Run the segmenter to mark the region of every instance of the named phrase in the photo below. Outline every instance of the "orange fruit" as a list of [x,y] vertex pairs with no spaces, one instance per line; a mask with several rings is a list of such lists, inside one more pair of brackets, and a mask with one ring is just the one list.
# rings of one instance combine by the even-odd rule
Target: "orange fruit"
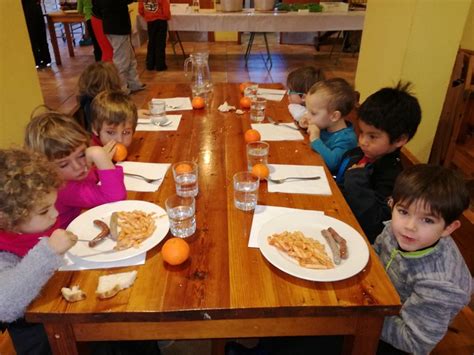
[[248,97],[245,96],[240,99],[240,107],[244,109],[249,109],[251,105],[251,99]]
[[179,174],[183,174],[191,172],[193,170],[192,166],[186,163],[179,163],[175,168],[175,172]]
[[252,174],[259,178],[260,180],[265,179],[268,177],[270,172],[268,167],[266,164],[260,163],[256,163],[252,168]]
[[250,129],[246,131],[244,135],[244,138],[247,143],[258,141],[260,141],[261,137],[260,133],[256,130],[252,129]]
[[192,107],[195,109],[201,109],[205,107],[205,100],[201,97],[197,96],[192,99]]
[[187,260],[189,256],[190,252],[190,248],[187,242],[180,238],[171,238],[165,242],[161,250],[164,261],[171,265],[177,265],[181,264]]
[[115,148],[115,152],[113,156],[113,159],[115,162],[119,162],[125,160],[128,154],[127,148],[123,144],[119,143],[116,143]]
[[253,82],[244,82],[239,85],[240,92],[243,94],[245,90],[245,88],[251,85],[255,85],[254,84]]

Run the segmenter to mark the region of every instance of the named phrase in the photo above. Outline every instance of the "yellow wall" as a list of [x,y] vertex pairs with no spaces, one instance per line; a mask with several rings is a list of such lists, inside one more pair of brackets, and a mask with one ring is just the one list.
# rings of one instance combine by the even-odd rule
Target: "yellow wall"
[[367,10],[356,77],[356,89],[361,92],[361,100],[382,87],[392,86],[400,80],[411,81],[414,85],[414,92],[420,102],[422,109],[422,121],[416,135],[407,147],[422,163],[428,160],[458,47],[464,30],[466,19],[472,0],[369,0]]
[[461,42],[461,48],[466,49],[474,50],[474,0],[471,0],[471,4],[469,12],[464,30],[463,36]]
[[20,0],[0,0],[0,41],[1,45],[0,66],[0,148],[10,147],[12,144],[21,145],[23,140],[23,131],[33,109],[43,103],[43,99],[36,70],[21,4]]

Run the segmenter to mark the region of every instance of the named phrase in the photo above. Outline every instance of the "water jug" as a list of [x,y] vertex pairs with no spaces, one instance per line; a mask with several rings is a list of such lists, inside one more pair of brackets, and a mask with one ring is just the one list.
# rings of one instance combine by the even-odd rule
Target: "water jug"
[[185,76],[190,77],[191,81],[191,85],[192,93],[193,97],[200,96],[207,100],[208,97],[212,90],[212,84],[208,62],[209,53],[205,52],[201,52],[197,53],[193,53],[185,60],[184,65]]

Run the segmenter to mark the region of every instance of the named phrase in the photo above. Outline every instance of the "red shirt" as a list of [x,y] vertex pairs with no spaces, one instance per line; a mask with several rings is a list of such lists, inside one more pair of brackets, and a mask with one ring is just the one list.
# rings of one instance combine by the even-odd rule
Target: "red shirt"
[[169,0],[140,0],[138,4],[138,8],[139,14],[143,16],[147,22],[158,20],[169,20],[171,15],[170,10],[170,4]]

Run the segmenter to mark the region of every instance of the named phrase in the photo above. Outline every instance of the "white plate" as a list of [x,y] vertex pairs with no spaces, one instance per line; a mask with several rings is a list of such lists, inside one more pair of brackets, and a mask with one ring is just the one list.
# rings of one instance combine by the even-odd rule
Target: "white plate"
[[162,241],[169,231],[169,220],[165,210],[159,206],[150,202],[135,200],[127,200],[102,205],[91,209],[80,215],[70,223],[67,229],[77,235],[80,239],[89,240],[93,239],[99,233],[99,229],[93,224],[93,220],[99,219],[109,225],[110,217],[113,212],[140,210],[148,213],[155,212],[156,222],[156,228],[153,234],[148,238],[142,242],[138,248],[131,248],[119,251],[113,251],[116,242],[108,238],[93,248],[89,247],[87,242],[78,241],[75,246],[68,251],[68,255],[73,258],[77,258],[89,261],[98,262],[106,262],[126,259],[140,254],[149,250]]
[[[259,232],[258,239],[259,248],[266,259],[277,268],[289,274],[303,279],[315,281],[336,281],[348,278],[356,274],[362,270],[368,262],[369,256],[369,251],[366,243],[364,239],[355,229],[341,221],[334,218],[323,215],[310,219],[296,212],[292,212],[278,217],[264,224]],[[280,233],[286,231],[300,231],[306,236],[317,240],[325,246],[327,254],[332,258],[332,253],[327,243],[321,233],[321,229],[334,228],[347,242],[349,257],[345,260],[341,260],[341,265],[335,265],[334,269],[321,270],[301,267],[295,259],[280,251],[275,247],[268,244],[267,237],[275,233]]]

